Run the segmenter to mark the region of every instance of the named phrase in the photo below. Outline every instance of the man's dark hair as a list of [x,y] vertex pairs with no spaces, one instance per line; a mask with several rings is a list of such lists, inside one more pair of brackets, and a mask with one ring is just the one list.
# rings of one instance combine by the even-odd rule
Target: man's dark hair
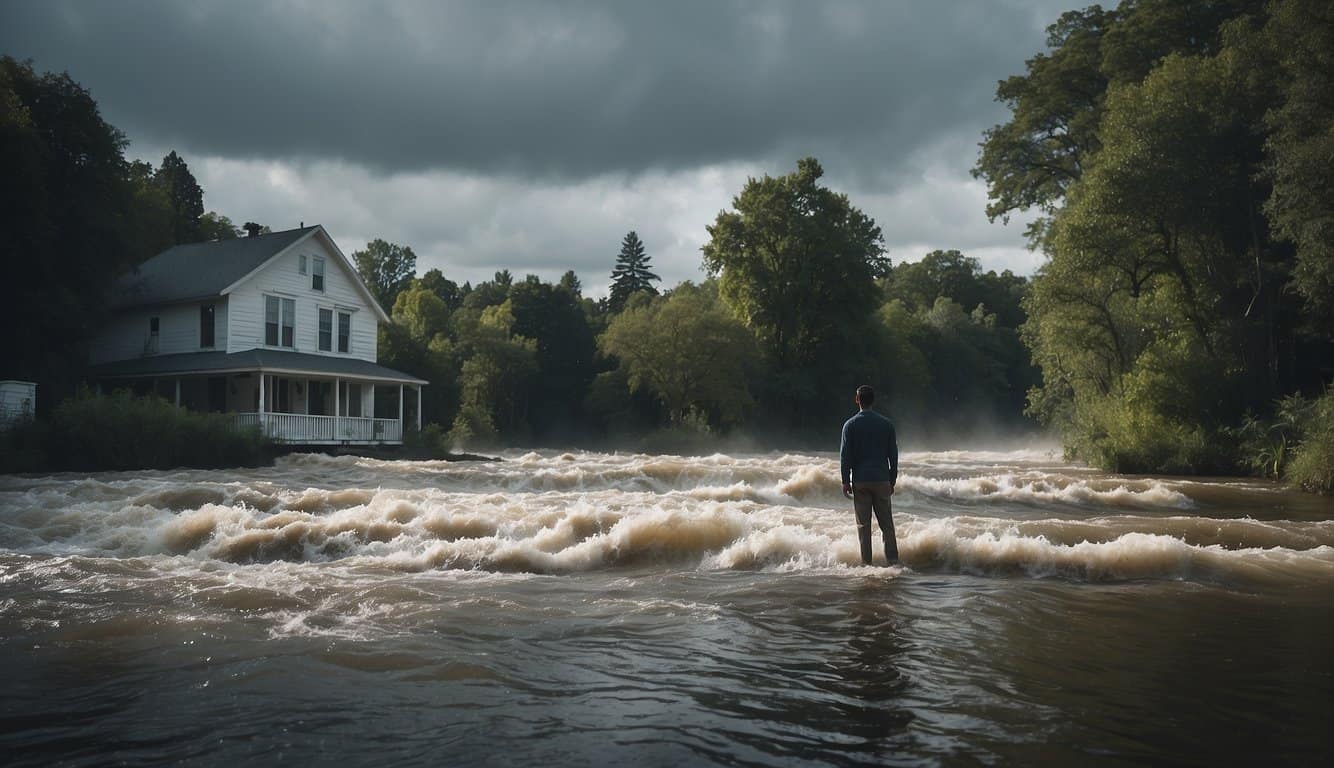
[[868,407],[873,404],[875,397],[875,390],[869,385],[862,385],[857,388],[856,393],[860,405]]

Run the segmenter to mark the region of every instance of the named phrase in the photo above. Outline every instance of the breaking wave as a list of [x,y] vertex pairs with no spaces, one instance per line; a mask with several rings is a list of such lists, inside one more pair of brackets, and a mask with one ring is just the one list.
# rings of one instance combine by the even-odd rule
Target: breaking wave
[[[295,456],[241,478],[214,471],[0,479],[0,548],[29,555],[110,558],[180,558],[203,565],[326,564],[395,572],[452,571],[565,574],[611,569],[792,570],[856,567],[861,562],[852,519],[840,488],[836,457],[793,455],[684,457],[530,452],[497,463],[393,462],[349,457]],[[1066,578],[1077,580],[1175,579],[1200,580],[1334,579],[1334,523],[1199,515],[1192,483],[1107,476],[1054,461],[1049,452],[993,453],[906,454],[894,504],[901,561],[912,570]],[[1225,493],[1244,500],[1267,490],[1230,488]]]

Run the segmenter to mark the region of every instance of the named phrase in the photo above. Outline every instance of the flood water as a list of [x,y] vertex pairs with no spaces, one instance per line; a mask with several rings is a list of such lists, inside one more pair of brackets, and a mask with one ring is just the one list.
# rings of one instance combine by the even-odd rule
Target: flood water
[[1055,452],[905,453],[894,508],[903,567],[860,567],[850,502],[841,498],[835,455],[775,454],[686,458],[558,452],[510,453],[502,463],[388,462],[348,457],[290,456],[265,469],[0,478],[0,754],[16,765],[332,763],[351,765],[652,765],[1311,764],[1334,755],[1334,504],[1262,483],[1114,477],[1063,462]]

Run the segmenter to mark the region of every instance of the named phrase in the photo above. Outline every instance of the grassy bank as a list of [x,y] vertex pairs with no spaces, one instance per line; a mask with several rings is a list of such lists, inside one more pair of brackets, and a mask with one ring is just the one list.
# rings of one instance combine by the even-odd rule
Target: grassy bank
[[29,421],[0,434],[0,473],[191,468],[218,468],[261,465],[272,461],[275,446],[257,430],[236,431],[224,415],[193,412],[178,408],[158,397],[139,398],[122,391],[108,396],[93,396],[86,393],[60,404],[47,420]]

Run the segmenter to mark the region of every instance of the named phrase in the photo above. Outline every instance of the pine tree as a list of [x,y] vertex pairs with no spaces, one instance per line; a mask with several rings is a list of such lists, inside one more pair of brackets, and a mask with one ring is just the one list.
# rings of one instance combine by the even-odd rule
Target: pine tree
[[612,312],[619,312],[632,294],[641,291],[646,291],[654,295],[658,293],[652,283],[661,279],[650,270],[651,266],[643,244],[635,231],[630,231],[625,237],[614,268],[611,274],[612,280],[609,301],[609,307]]
[[175,244],[192,243],[201,240],[200,218],[204,215],[203,193],[185,161],[173,149],[163,160],[155,175],[155,181],[165,193],[171,216],[172,237]]

